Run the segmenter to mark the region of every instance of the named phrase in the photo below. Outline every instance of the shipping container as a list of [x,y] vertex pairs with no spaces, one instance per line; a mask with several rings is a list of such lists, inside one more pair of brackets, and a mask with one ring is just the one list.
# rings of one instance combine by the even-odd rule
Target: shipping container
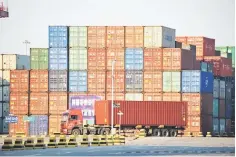
[[53,134],[55,132],[60,132],[61,130],[60,131],[61,127],[61,121],[62,115],[61,114],[59,115],[50,115],[49,118],[49,134]]
[[88,29],[88,47],[91,48],[105,48],[106,46],[106,31],[107,31],[105,26],[89,26]]
[[221,56],[221,51],[215,50],[215,55],[213,56]]
[[37,135],[35,136],[40,135],[48,135],[48,116],[46,115],[34,115],[31,117],[34,117],[34,121],[30,122],[29,125],[29,134],[30,136]]
[[106,51],[107,49],[107,54],[106,52],[107,58],[106,60],[107,64],[107,70],[112,70],[112,61],[116,60],[114,67],[114,70],[124,70],[124,54],[125,56],[124,52],[124,48],[107,48]]
[[4,69],[3,68],[3,54],[0,54],[0,70]]
[[49,70],[67,70],[68,68],[68,49],[66,48],[50,48],[49,51]]
[[[0,70],[0,86],[2,86],[3,82],[3,70]],[[1,57],[1,53],[0,55]]]
[[50,92],[49,95],[49,114],[59,115],[66,111],[67,109],[67,93],[65,92]]
[[187,37],[181,37],[177,36],[179,37],[175,37],[175,40],[179,42],[187,44]]
[[87,48],[70,48],[69,51],[69,70],[87,70]]
[[[123,93],[113,93],[113,100],[125,100],[125,94]],[[106,100],[112,100],[112,93],[106,93]]]
[[69,43],[68,34],[68,27],[66,26],[49,26],[49,48],[64,48],[68,47]]
[[[114,120],[114,124],[119,124],[119,116],[117,116],[117,112],[121,111],[123,112],[122,121],[122,125],[127,126],[135,126],[139,125],[150,126],[156,126],[160,125],[169,126],[186,126],[186,122],[185,119],[187,119],[186,114],[187,110],[186,106],[187,102],[173,102],[153,101],[117,101],[113,102],[116,104],[120,104],[120,108],[114,108]],[[96,101],[95,104],[95,110],[96,124],[100,125],[101,124],[110,124],[111,110],[111,101]]]
[[0,103],[2,110],[1,108],[2,113],[1,111],[2,116],[0,117],[5,117],[9,115],[9,102],[7,103]]
[[226,130],[225,126],[226,122],[224,118],[223,120],[221,117],[220,122],[220,134],[226,133],[225,132],[225,128]]
[[220,126],[219,123],[220,125],[219,120],[218,118],[213,118],[213,133],[219,133],[220,132],[219,128],[220,130]]
[[162,70],[163,63],[162,61],[163,53],[163,49],[161,48],[145,48],[144,51],[144,70],[152,70],[156,71],[158,70]]
[[31,70],[30,73],[30,91],[33,92],[47,92],[48,90],[48,70]]
[[216,78],[215,78],[213,82],[213,94],[214,98],[219,98],[220,94],[220,80]]
[[212,115],[213,107],[213,96],[212,94],[208,94],[192,93],[183,93],[182,96],[182,101],[184,101],[188,102],[188,115],[191,116],[209,115],[213,116]]
[[106,49],[104,48],[89,48],[88,51],[88,70],[105,70],[106,68]]
[[125,51],[125,69],[128,70],[142,70],[143,68],[143,61],[144,63],[143,58],[144,60],[143,55],[143,49],[141,48],[126,48]]
[[228,53],[231,54],[232,54],[232,67],[235,68],[235,46],[229,46],[228,49]]
[[226,109],[225,100],[219,100],[219,117],[221,118],[225,118]]
[[10,75],[10,91],[13,92],[28,92],[29,88],[29,71],[27,70],[11,70]]
[[214,73],[213,72],[213,64],[211,63],[206,64],[208,65],[208,72]]
[[227,119],[231,119],[232,117],[232,104],[230,103],[225,102],[227,103],[225,104],[226,106],[225,112],[226,110],[225,116]]
[[125,35],[124,30],[125,27],[123,26],[107,26],[107,32],[106,37],[107,41],[106,43],[106,47],[113,48],[123,48],[124,46],[125,39],[124,36]]
[[71,97],[78,96],[87,96],[87,92],[70,92],[69,91],[68,96],[69,101],[71,98]]
[[30,51],[30,68],[34,70],[47,70],[48,68],[48,48],[31,48]]
[[9,94],[10,96],[9,86],[1,86],[0,89],[0,101],[9,102],[10,98]]
[[231,126],[232,122],[231,124],[231,119],[226,119],[226,124],[225,129],[226,127],[226,132],[229,133],[231,132]]
[[181,90],[181,72],[163,72],[163,91],[166,92],[180,92]]
[[125,84],[126,82],[125,86],[126,92],[142,92],[143,90],[143,72],[141,71],[126,71],[126,73],[125,80],[126,78]]
[[126,26],[125,29],[125,47],[128,48],[137,48],[144,47],[144,27],[140,26]]
[[149,93],[155,93],[162,92],[163,90],[162,79],[163,81],[163,73],[160,71],[144,71],[144,92]]
[[171,48],[175,48],[175,29],[170,28],[162,26],[145,26],[144,29],[144,47],[147,48],[158,48],[162,47]]
[[38,114],[40,115],[44,115],[48,114],[48,93],[30,93],[29,111],[29,113],[34,115]]
[[230,59],[218,56],[205,56],[204,59],[204,61],[208,62],[212,64],[213,64],[213,70],[214,76],[219,76],[223,77],[232,76],[232,60]]
[[49,91],[67,91],[67,71],[63,70],[53,70],[49,71]]
[[0,118],[3,117],[3,103],[0,103]]
[[0,123],[1,128],[1,132],[4,134],[9,134],[9,123],[6,123],[5,117],[4,119],[3,117],[0,121],[1,125]]
[[130,101],[143,101],[143,94],[141,93],[126,93],[125,96],[125,100]]
[[208,63],[206,62],[201,62],[200,65],[201,67],[201,71],[207,72],[208,70]]
[[10,113],[13,114],[17,115],[17,114],[21,115],[28,114],[29,98],[29,97],[28,93],[12,92],[10,94]]
[[162,96],[163,98],[162,93],[145,93],[144,96],[144,101],[162,101]]
[[224,80],[220,80],[220,91],[219,98],[221,99],[225,99],[225,81]]
[[3,85],[10,85],[10,70],[4,70],[2,74],[3,74],[2,79],[3,77]]
[[29,70],[30,68],[30,60],[29,56],[24,55],[12,54],[3,54],[2,60],[0,60],[0,64],[2,64],[2,69],[5,70]]
[[219,117],[219,99],[214,98],[213,101],[213,117]]
[[220,56],[223,57],[227,58],[228,49],[227,46],[223,46],[225,47],[216,47],[214,48],[218,51],[220,51]]
[[88,91],[91,92],[98,92],[100,93],[105,92],[106,88],[106,72],[104,71],[88,71]]
[[9,135],[16,135],[17,132],[24,132],[26,136],[28,136],[29,124],[28,122],[23,120],[23,115],[16,115],[18,118],[18,122],[16,123],[10,123],[9,126]]
[[69,47],[72,48],[76,48],[83,47],[83,48],[87,47],[87,27],[85,26],[70,26],[69,29]]
[[[114,92],[120,93],[124,93],[125,89],[124,91],[125,80],[124,71],[114,71],[113,79],[114,83],[113,88]],[[107,77],[106,82],[106,91],[108,92],[112,92],[112,71],[107,71],[106,76]]]
[[181,94],[179,93],[163,93],[163,97],[162,100],[165,101],[181,101]]
[[69,71],[69,91],[72,92],[86,92],[87,90],[87,71]]
[[187,50],[178,48],[164,48],[163,51],[163,70],[193,70],[194,68],[194,63],[195,59],[191,50]]
[[100,93],[98,92],[90,92],[86,95],[91,96],[95,96],[100,98],[100,100],[106,100],[106,96],[105,92]]
[[182,92],[189,93],[213,93],[213,85],[214,79],[213,74],[209,72],[205,72],[198,70],[183,70],[182,73]]

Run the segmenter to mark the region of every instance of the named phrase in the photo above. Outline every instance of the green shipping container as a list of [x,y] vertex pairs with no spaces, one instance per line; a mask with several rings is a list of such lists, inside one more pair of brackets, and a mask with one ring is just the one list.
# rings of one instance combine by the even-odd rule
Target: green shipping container
[[163,91],[166,92],[180,92],[181,90],[181,72],[163,72]]
[[216,47],[215,49],[221,52],[220,54],[222,54],[220,56],[227,58],[227,46],[223,46],[221,47]]
[[213,117],[219,117],[219,100],[214,98],[213,101]]
[[87,27],[83,26],[84,27],[77,27],[71,26],[73,27],[69,27],[69,44],[70,48],[86,47],[87,47]]
[[48,68],[48,49],[46,48],[31,48],[30,51],[30,59],[31,69],[36,70],[47,70]]
[[228,53],[233,55],[231,55],[232,57],[232,66],[235,67],[235,46],[229,46],[228,49]]
[[87,48],[70,48],[69,51],[69,70],[87,70]]

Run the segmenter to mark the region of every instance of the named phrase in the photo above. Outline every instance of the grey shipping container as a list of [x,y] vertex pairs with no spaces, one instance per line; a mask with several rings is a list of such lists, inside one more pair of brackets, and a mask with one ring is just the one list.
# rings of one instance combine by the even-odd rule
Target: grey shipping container
[[67,75],[68,75],[66,70],[50,70],[49,73],[49,91],[53,91],[58,92],[67,91],[68,84],[67,79]]

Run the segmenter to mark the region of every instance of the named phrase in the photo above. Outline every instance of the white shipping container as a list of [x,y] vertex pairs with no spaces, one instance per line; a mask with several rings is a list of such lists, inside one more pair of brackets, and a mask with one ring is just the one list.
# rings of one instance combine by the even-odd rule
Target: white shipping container
[[225,81],[221,80],[220,81],[220,97],[219,95],[220,99],[225,99]]
[[5,117],[9,115],[9,103],[3,103],[2,107],[2,111],[3,117]]
[[0,70],[0,86],[2,86],[3,82],[3,72],[4,71]]
[[2,97],[4,98],[2,98],[4,102],[9,102],[10,100],[10,86],[5,86],[1,87],[3,88],[3,94]]
[[2,58],[2,54],[0,54],[0,69],[3,69],[3,65],[2,62],[3,64]]
[[30,68],[30,57],[25,55],[8,54],[4,54],[3,57],[2,61],[3,69],[5,70],[9,70],[22,69],[29,70]]
[[218,79],[214,79],[213,88],[213,97],[215,98],[219,98],[220,92],[220,81]]
[[146,26],[148,27],[144,27],[144,47],[149,48],[157,48],[162,47],[171,48],[175,48],[175,29],[167,28],[169,27],[159,26]]
[[0,117],[3,117],[3,103],[0,103]]
[[3,85],[10,85],[10,70],[4,70],[3,73]]
[[132,101],[143,101],[143,94],[141,93],[128,93],[126,94],[125,95],[125,100]]

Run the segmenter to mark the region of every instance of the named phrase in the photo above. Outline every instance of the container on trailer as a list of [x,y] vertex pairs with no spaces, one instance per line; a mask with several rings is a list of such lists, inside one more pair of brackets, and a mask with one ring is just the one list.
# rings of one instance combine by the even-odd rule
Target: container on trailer
[[88,29],[88,47],[91,48],[105,48],[106,46],[106,27],[104,26],[89,26]]
[[163,71],[163,91],[166,92],[180,92],[181,90],[181,72],[169,72],[165,71],[164,73]]
[[163,73],[160,71],[144,71],[144,81],[143,79],[144,85],[143,84],[144,88],[144,92],[150,93],[161,92],[163,91],[163,87],[162,83],[163,77]]
[[67,70],[68,68],[68,49],[66,48],[50,48],[49,51],[49,70]]
[[2,106],[2,116],[5,117],[9,115],[9,109],[10,105],[9,107],[9,102],[7,103],[0,103]]
[[162,96],[163,98],[162,94],[163,93],[144,93],[144,101],[162,101]]
[[34,115],[39,114],[41,115],[46,114],[44,115],[48,114],[48,93],[42,93],[44,92],[39,93],[34,92],[30,93],[29,111],[29,113]]
[[143,101],[143,94],[141,93],[126,93],[125,96],[125,100],[128,101]]
[[126,92],[142,92],[143,90],[143,72],[141,71],[126,71],[126,73],[125,80],[126,78],[125,84],[126,82],[125,86]]
[[[125,94],[123,93],[113,93],[113,100],[125,100]],[[106,93],[106,100],[112,100],[112,93]]]
[[219,117],[219,99],[214,98],[213,101],[213,117]]
[[225,100],[219,100],[219,117],[221,118],[225,118],[226,110]]
[[213,82],[213,94],[214,98],[219,98],[220,94],[220,80],[216,78],[215,78]]
[[68,27],[66,26],[49,26],[49,48],[64,48],[68,47],[69,43],[68,34]]
[[12,114],[19,115],[17,114],[21,115],[28,114],[29,97],[28,93],[24,92],[26,93],[16,92],[11,92],[10,95],[10,113]]
[[[174,102],[154,101],[117,101],[113,102],[116,104],[120,104],[120,108],[114,108],[114,115],[117,115],[118,112],[121,111],[123,112],[122,121],[122,125],[128,126],[131,125],[135,125],[133,126],[140,125],[153,125],[158,126],[156,125],[175,126],[186,126],[186,121],[184,120],[188,118],[186,117],[187,109],[187,102]],[[111,101],[96,101],[95,104],[95,114],[96,124],[100,125],[101,124],[110,124],[111,118]],[[119,124],[119,116],[114,116],[114,124]],[[173,118],[168,118],[171,117]]]
[[232,67],[235,68],[235,46],[229,46],[228,49],[228,53],[231,54],[232,54]]
[[149,48],[155,48],[164,47],[171,48],[175,48],[175,29],[170,28],[162,26],[145,26],[144,29],[144,47]]
[[163,49],[161,48],[145,48],[144,51],[144,70],[152,70],[156,71],[158,70],[162,70],[163,65],[162,65],[163,63],[162,59],[163,55]]
[[104,48],[89,48],[88,51],[88,70],[105,70],[106,68],[106,49]]
[[126,26],[125,29],[125,47],[133,48],[137,48],[144,47],[144,27],[140,26]]
[[11,70],[10,75],[10,91],[13,92],[28,92],[29,88],[29,71],[27,70]]
[[125,51],[125,69],[128,70],[142,70],[143,68],[143,49],[141,48],[126,48]]
[[225,112],[226,110],[225,116],[227,119],[231,119],[232,117],[232,103],[228,103],[227,100],[225,104],[226,106]]
[[[114,84],[113,88],[114,92],[120,93],[118,92],[123,93],[125,91],[124,88],[125,82],[124,82],[125,80],[124,71],[120,71],[116,70],[118,71],[114,71],[114,77],[113,75],[114,80]],[[106,90],[107,92],[111,92],[112,88],[112,71],[107,71],[106,74]]]
[[10,70],[4,70],[2,74],[3,74],[2,79],[3,77],[3,85],[10,85]]
[[185,37],[176,36],[178,37],[175,37],[175,40],[179,42],[187,44],[187,37],[183,36]]
[[23,132],[27,135],[25,136],[28,136],[29,124],[28,122],[23,120],[23,115],[14,115],[18,117],[18,122],[16,123],[10,123],[9,126],[9,135],[16,135],[17,132]]
[[[50,115],[49,118],[49,134],[53,134],[55,132],[60,132],[61,130],[60,131],[61,127],[61,121],[62,115],[61,114],[57,115],[59,114],[55,115]],[[63,112],[65,112],[64,110]]]
[[124,50],[126,49],[122,48],[107,48],[106,50],[106,54],[107,70],[112,70],[112,61],[115,60],[116,60],[114,67],[115,72],[117,70],[124,70],[124,64],[125,62],[124,57],[125,55]]
[[59,115],[66,111],[67,109],[67,93],[65,92],[50,92],[49,95],[49,114],[56,115],[58,114]]
[[220,131],[221,135],[223,133],[225,133],[226,129],[225,131],[226,127],[225,129],[226,122],[225,119],[221,118],[220,121]]
[[231,124],[231,119],[226,119],[226,123],[225,130],[228,134],[229,133],[231,132],[231,126],[232,122]]
[[85,26],[70,26],[69,29],[69,47],[74,48],[83,47],[83,48],[87,47],[87,27]]
[[3,70],[17,70],[15,69],[22,70],[29,70],[30,68],[30,60],[29,56],[24,55],[12,54],[3,54],[2,56],[2,60]]
[[163,93],[163,97],[162,100],[165,101],[181,101],[181,94],[179,93]]
[[219,98],[221,99],[225,99],[225,80],[220,80],[220,91]]
[[107,41],[106,42],[106,47],[115,48],[123,48],[124,46],[125,39],[124,37],[125,33],[124,31],[125,29],[124,28],[126,27],[122,26],[107,26],[107,30],[106,37]]
[[65,70],[50,70],[49,73],[49,91],[56,91],[58,92],[67,91],[67,71]]
[[33,92],[47,92],[48,90],[48,70],[31,70],[30,73],[30,91]]
[[30,122],[29,125],[29,134],[30,136],[35,135],[48,135],[48,116],[46,115],[34,115],[31,117],[34,117],[34,121]]
[[87,71],[69,71],[69,91],[72,92],[87,92]]
[[220,131],[220,123],[218,118],[213,118],[213,133],[219,133]]
[[87,57],[87,48],[81,47],[79,48],[70,48],[69,51],[69,70],[87,70],[87,62],[88,64]]
[[30,69],[37,70],[47,70],[48,68],[48,48],[31,48],[30,51]]
[[106,72],[104,71],[88,71],[88,92],[98,92],[100,93],[105,92],[106,88]]

